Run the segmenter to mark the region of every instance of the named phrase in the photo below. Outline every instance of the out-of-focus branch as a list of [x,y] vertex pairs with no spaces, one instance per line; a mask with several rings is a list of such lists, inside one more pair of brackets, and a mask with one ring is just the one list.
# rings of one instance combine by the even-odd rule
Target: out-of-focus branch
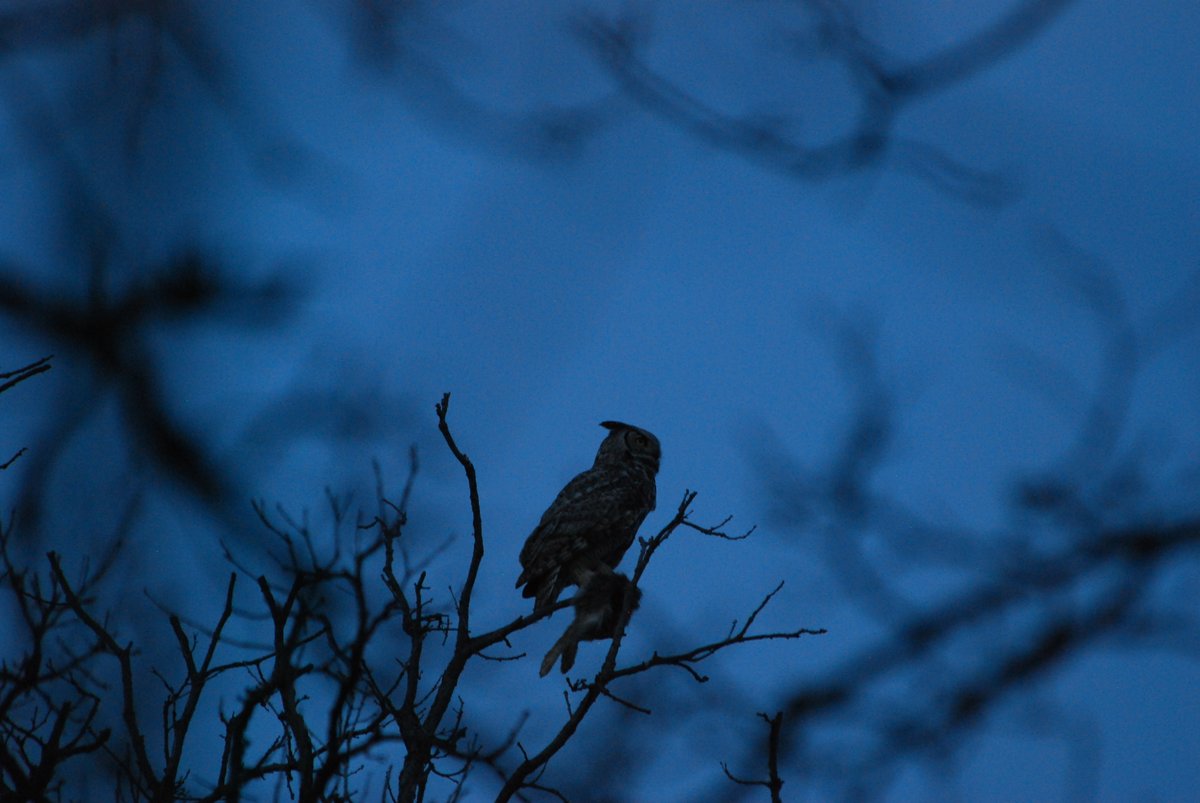
[[804,144],[786,131],[779,121],[764,122],[761,117],[742,117],[719,109],[652,66],[643,55],[637,27],[627,21],[609,22],[595,15],[582,21],[577,30],[628,96],[648,110],[716,147],[740,153],[763,165],[804,181],[822,180],[877,164],[890,154],[896,165],[930,182],[937,189],[976,204],[994,206],[1008,201],[1014,194],[1000,175],[972,169],[929,143],[908,141],[896,135],[898,116],[911,102],[959,83],[1015,53],[1054,21],[1071,0],[1024,0],[984,28],[943,49],[907,64],[889,67],[886,48],[869,40],[854,22],[848,9],[836,2],[806,4],[802,13],[814,15],[824,57],[844,65],[855,87],[859,110],[849,130],[822,145]]
[[892,70],[887,74],[886,83],[891,90],[902,95],[920,95],[932,92],[963,81],[995,65],[1029,43],[1057,19],[1075,0],[1024,0],[1015,4],[988,26],[967,36],[961,41],[904,66]]
[[[131,440],[138,444],[164,476],[173,478],[204,502],[222,513],[233,492],[229,473],[203,439],[166,403],[169,396],[161,365],[146,344],[146,333],[165,322],[189,323],[251,313],[261,322],[273,319],[289,291],[282,282],[273,280],[245,286],[222,275],[199,254],[188,252],[168,261],[147,281],[132,283],[114,293],[101,285],[85,298],[71,299],[32,287],[12,276],[0,276],[0,313],[13,317],[39,336],[46,337],[89,360],[99,381],[95,393],[112,391],[121,405]],[[23,508],[37,510],[42,478],[35,472],[28,480]],[[27,512],[27,527],[37,527],[37,521]],[[108,244],[97,244],[102,262]]]
[[[1200,627],[1166,579],[1181,566],[1194,566],[1200,553],[1200,520],[1193,509],[1163,508],[1146,491],[1154,467],[1135,451],[1124,451],[1141,343],[1148,339],[1131,324],[1118,289],[1103,273],[1103,266],[1055,240],[1056,254],[1071,258],[1064,279],[1101,328],[1102,359],[1095,391],[1073,407],[1080,411],[1079,432],[1064,459],[1018,478],[1011,496],[1013,523],[992,532],[967,524],[945,524],[918,513],[888,493],[874,475],[885,462],[887,441],[881,436],[866,450],[852,433],[869,431],[879,411],[861,403],[833,465],[842,467],[845,487],[830,486],[826,468],[806,469],[780,459],[772,464],[772,494],[782,510],[781,522],[800,530],[837,532],[824,558],[850,603],[904,598],[905,605],[862,605],[881,634],[819,674],[796,680],[781,701],[784,733],[804,733],[795,750],[779,757],[831,796],[880,795],[898,767],[920,758],[951,755],[969,734],[1079,656],[1105,643],[1152,644],[1165,627],[1173,632]],[[911,594],[910,572],[936,568],[948,582],[939,594]],[[875,383],[873,362],[858,356],[860,390]],[[760,739],[742,763],[755,762],[770,746]],[[848,760],[843,734],[848,728],[860,737]],[[848,574],[846,565],[864,562],[866,570]]]

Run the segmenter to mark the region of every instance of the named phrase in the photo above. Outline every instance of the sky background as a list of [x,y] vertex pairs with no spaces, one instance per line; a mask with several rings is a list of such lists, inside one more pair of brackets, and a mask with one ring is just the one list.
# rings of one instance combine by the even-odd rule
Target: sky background
[[[8,309],[0,324],[4,370],[54,352],[54,370],[4,396],[5,443],[32,450],[1,477],[5,506],[35,490],[49,501],[39,543],[83,555],[134,494],[139,589],[213,617],[227,570],[215,543],[248,523],[251,498],[319,514],[325,487],[370,498],[372,459],[398,493],[414,442],[422,460],[409,522],[419,547],[458,537],[432,567],[437,591],[460,579],[470,538],[465,483],[437,433],[433,403],[450,390],[452,430],[478,469],[488,547],[476,603],[494,625],[526,610],[513,588],[520,545],[560,487],[591,462],[608,418],[652,430],[664,447],[653,528],[665,524],[685,489],[697,490],[696,520],[759,527],[744,543],[678,532],[651,564],[625,649],[630,657],[720,635],[783,579],[763,628],[828,627],[827,637],[737,649],[712,662],[707,686],[649,677],[635,695],[663,705],[648,725],[611,710],[585,725],[580,745],[612,750],[612,726],[648,744],[614,794],[631,799],[716,799],[739,790],[720,778],[720,760],[749,769],[740,748],[761,730],[753,715],[886,635],[888,623],[840,579],[831,537],[855,538],[897,594],[919,610],[978,580],[979,566],[954,565],[958,538],[1041,537],[1013,503],[1021,481],[1060,473],[1088,485],[1127,463],[1138,489],[1106,508],[1105,527],[1195,518],[1200,447],[1200,282],[1200,6],[1192,2],[1108,3],[1072,2],[1033,38],[982,71],[900,107],[883,158],[817,181],[782,170],[768,156],[712,144],[627,92],[579,30],[587,14],[632,19],[641,58],[705,104],[813,144],[850,131],[861,99],[847,66],[819,50],[807,4],[429,3],[373,22],[341,3],[165,4],[158,25],[136,13],[70,36],[16,39],[3,50],[0,128],[0,269],[6,280],[63,300],[87,297],[90,232],[105,231],[108,288],[119,295],[189,248],[238,283],[279,282],[287,288],[279,315],[154,321],[139,341],[160,378],[165,408],[207,448],[236,491],[214,506],[155,469],[128,433],[128,416],[97,364]],[[1195,624],[1177,639],[1108,634],[1008,693],[951,748],[906,757],[867,796],[883,799],[1011,799],[1196,800],[1200,776],[1200,675]],[[866,486],[938,528],[924,565],[898,559],[906,535],[840,526],[837,518],[795,515],[801,477],[829,475],[864,398],[882,399],[892,422],[887,451]],[[991,24],[991,8],[952,2],[846,4],[843,9],[891,65],[909,63]],[[487,666],[467,678],[482,731],[502,735],[523,707],[533,711],[526,744],[541,744],[561,714],[561,681],[520,662]],[[932,146],[968,168],[996,174],[997,203],[962,197],[919,175],[905,143]],[[1146,606],[1186,610],[1199,587],[1195,548],[1154,577]],[[1116,373],[1130,395],[1104,427],[1117,445],[1101,455],[1086,425],[1112,397],[1113,352],[1129,332],[1135,345]],[[1022,614],[947,650],[944,662],[986,660],[993,640],[1022,639]],[[847,792],[846,778],[788,765],[788,797],[815,799]],[[795,738],[847,756],[871,741],[851,719]],[[562,615],[521,635],[514,647],[539,657],[559,633]],[[885,707],[927,681],[919,671],[877,694]],[[594,669],[602,649],[587,645],[579,664]],[[56,442],[42,475],[32,454]],[[1101,580],[1072,593],[1104,593]]]

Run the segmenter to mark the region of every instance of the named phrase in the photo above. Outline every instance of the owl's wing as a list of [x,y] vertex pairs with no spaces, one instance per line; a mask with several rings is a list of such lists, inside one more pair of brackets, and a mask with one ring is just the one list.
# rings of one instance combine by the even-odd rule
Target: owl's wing
[[[523,570],[515,585],[526,585],[523,596],[536,596],[538,606],[554,600],[563,587],[576,581],[560,574],[578,560],[610,562],[614,553],[619,560],[632,538],[625,539],[625,531],[636,527],[646,515],[645,502],[622,474],[602,468],[593,468],[578,475],[563,488],[526,541],[519,556]],[[608,543],[614,536],[623,540],[622,544]]]

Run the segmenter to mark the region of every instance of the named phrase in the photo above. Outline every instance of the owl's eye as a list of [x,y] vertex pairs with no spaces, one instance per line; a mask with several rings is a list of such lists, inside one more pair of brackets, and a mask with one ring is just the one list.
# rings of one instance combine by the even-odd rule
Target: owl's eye
[[648,443],[648,439],[644,435],[640,434],[635,434],[634,441],[638,446],[646,446]]

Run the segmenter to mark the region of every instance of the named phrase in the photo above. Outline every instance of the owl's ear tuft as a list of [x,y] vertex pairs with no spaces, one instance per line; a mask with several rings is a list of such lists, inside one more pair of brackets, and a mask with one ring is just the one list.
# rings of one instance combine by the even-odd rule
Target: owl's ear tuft
[[627,429],[633,429],[633,426],[621,422],[613,421],[602,421],[599,425],[610,430]]

